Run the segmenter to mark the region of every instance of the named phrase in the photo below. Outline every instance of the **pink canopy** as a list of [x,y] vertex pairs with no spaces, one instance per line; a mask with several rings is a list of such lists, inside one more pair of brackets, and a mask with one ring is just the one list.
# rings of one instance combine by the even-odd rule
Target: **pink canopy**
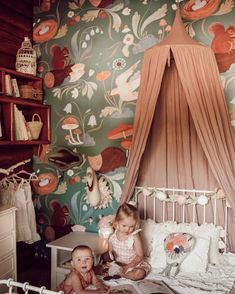
[[124,188],[120,204],[129,200],[133,193],[136,184],[159,187],[173,187],[177,188],[214,189],[218,187],[224,191],[231,207],[235,212],[235,139],[229,118],[223,90],[215,57],[211,49],[192,40],[186,32],[178,11],[177,11],[172,30],[166,38],[160,43],[147,50],[144,56],[141,75],[141,80],[134,121],[134,132],[128,171],[126,176]]

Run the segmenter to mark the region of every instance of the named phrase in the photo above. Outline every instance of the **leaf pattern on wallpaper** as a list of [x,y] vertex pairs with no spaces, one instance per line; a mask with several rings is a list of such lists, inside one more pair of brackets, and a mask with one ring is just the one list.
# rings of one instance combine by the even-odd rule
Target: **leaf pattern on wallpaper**
[[166,16],[167,10],[167,4],[163,4],[163,6],[153,13],[146,19],[144,21],[142,25],[141,24],[140,19],[141,21],[141,15],[137,12],[135,12],[132,18],[132,27],[134,35],[139,39],[142,39],[143,37],[144,30],[145,30],[147,26],[153,22],[158,20],[165,16]]
[[132,18],[132,27],[134,35],[139,39],[140,39],[138,31],[138,25],[140,21],[141,17],[139,13],[137,12],[135,12]]
[[125,175],[124,173],[116,173],[118,174],[106,175],[106,176],[111,183],[113,188],[113,198],[118,202],[119,202],[122,194],[122,189],[120,185],[117,181],[123,180]]
[[213,15],[217,16],[226,14],[231,12],[234,6],[234,0],[226,0],[222,3],[221,4],[219,10],[215,13]]
[[77,4],[77,2],[76,4],[74,0],[74,2],[69,1],[68,5],[69,9],[74,10],[78,9],[79,7]]
[[78,35],[80,32],[80,30],[76,31],[76,33],[72,36],[71,41],[72,54],[73,56],[74,62],[78,62],[79,60],[79,49],[77,40],[78,36]]
[[57,33],[55,37],[53,38],[56,39],[63,37],[67,34],[68,30],[67,24],[65,24],[59,28]]
[[59,184],[56,191],[53,192],[53,194],[59,194],[62,195],[60,194],[65,194],[67,190],[67,183],[65,182],[63,182]]
[[163,17],[166,16],[167,10],[167,4],[164,4],[163,6],[156,11],[151,15],[144,21],[142,27],[141,25],[141,29],[140,33],[142,37],[143,35],[143,33],[146,27],[151,23],[157,20],[158,20]]
[[74,218],[74,223],[78,223],[79,217],[78,201],[78,197],[81,193],[81,191],[79,191],[75,193],[71,198],[71,208]]
[[98,17],[99,11],[100,10],[88,10],[82,17],[81,19],[86,22],[90,22],[95,20],[94,19]]

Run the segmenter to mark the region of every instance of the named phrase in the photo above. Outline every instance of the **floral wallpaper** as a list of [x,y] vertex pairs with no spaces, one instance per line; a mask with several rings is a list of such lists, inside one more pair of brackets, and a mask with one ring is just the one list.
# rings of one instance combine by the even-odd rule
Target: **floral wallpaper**
[[[140,80],[140,70],[145,50],[160,42],[171,29],[176,7],[175,1],[157,0],[79,0],[52,0],[50,1],[40,1],[40,5],[34,7],[34,43],[38,58],[37,74],[44,78],[44,103],[51,105],[51,126],[52,136],[50,146],[44,146],[35,161],[35,170],[39,179],[34,185],[35,202],[37,210],[37,221],[41,235],[48,241],[68,232],[75,223],[78,230],[97,231],[100,217],[114,213],[121,196],[133,133],[133,121]],[[179,3],[186,28],[191,37],[209,46],[214,50],[226,96],[231,122],[235,129],[235,51],[234,47],[235,21],[234,0],[188,0]]]

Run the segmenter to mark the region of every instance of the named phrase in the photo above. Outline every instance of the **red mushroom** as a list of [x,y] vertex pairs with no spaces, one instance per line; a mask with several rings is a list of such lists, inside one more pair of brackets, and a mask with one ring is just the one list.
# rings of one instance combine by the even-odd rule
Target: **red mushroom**
[[130,136],[133,135],[133,125],[127,124],[120,124],[115,128],[109,132],[108,131],[107,137],[112,140],[115,139],[125,138]]

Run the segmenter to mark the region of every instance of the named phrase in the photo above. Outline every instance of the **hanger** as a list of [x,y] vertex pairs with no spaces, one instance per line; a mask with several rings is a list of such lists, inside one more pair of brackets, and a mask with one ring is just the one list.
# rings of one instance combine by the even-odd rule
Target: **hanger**
[[17,175],[19,178],[20,176],[18,175],[23,174],[27,175],[30,177],[26,180],[35,181],[33,180],[38,180],[38,176],[34,173],[36,172],[29,173],[31,172],[27,172],[27,171],[23,169],[24,170],[21,170],[18,172],[14,174]]
[[0,168],[0,173],[8,175],[12,172],[18,167],[22,165],[24,165],[32,160],[31,159],[31,158],[24,160],[13,165],[6,169],[4,168]]
[[[13,173],[6,177],[1,180],[1,182],[8,183],[18,183],[23,182],[28,183],[32,181],[38,180],[38,176],[34,173],[36,172],[31,173],[24,170],[21,170],[16,173]],[[26,178],[22,175],[26,175],[29,177],[27,178]],[[23,176],[20,176],[21,175]]]

